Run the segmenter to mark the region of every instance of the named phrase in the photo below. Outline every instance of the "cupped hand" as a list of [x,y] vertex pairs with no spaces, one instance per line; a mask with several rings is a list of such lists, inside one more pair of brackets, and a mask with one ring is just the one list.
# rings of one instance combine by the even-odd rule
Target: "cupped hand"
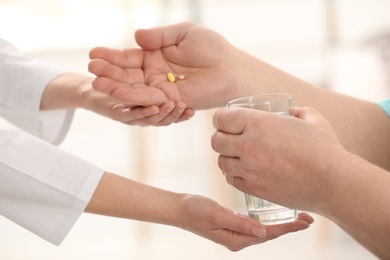
[[128,125],[148,126],[152,125],[156,126],[167,125],[173,122],[178,122],[188,118],[182,118],[184,109],[187,108],[185,104],[181,102],[176,103],[168,101],[164,103],[159,107],[155,105],[145,106],[147,107],[139,106],[130,106],[121,102],[106,94],[100,92],[93,89],[91,84],[87,84],[79,89],[80,104],[83,108]]
[[314,221],[312,217],[306,213],[300,213],[298,217],[295,221],[288,223],[269,226],[264,226],[255,220],[245,215],[235,213],[221,206],[214,201],[202,196],[192,195],[188,195],[184,201],[183,207],[188,217],[181,218],[182,223],[180,227],[204,237],[224,246],[230,250],[237,251],[249,246],[266,242],[267,241],[289,233],[307,229]]

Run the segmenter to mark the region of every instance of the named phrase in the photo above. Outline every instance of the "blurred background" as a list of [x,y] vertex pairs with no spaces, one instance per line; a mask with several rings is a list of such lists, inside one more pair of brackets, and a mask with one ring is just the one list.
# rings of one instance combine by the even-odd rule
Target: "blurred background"
[[[373,101],[390,97],[390,1],[386,0],[50,0],[0,0],[0,36],[16,45],[22,53],[48,61],[73,71],[87,74],[88,51],[95,46],[106,46],[114,48],[134,47],[133,32],[137,29],[190,20],[206,26],[220,33],[236,46],[288,72],[314,84]],[[316,221],[309,230],[292,234],[235,252],[231,252],[221,246],[188,232],[166,226],[84,214],[79,220],[61,246],[56,247],[30,233],[4,218],[0,218],[0,259],[201,259],[205,257],[209,259],[376,259],[335,225],[321,216],[314,215]],[[68,136],[60,147],[109,171],[155,186],[174,191],[205,195],[236,211],[245,213],[242,194],[227,185],[216,164],[217,155],[210,148],[210,137],[213,132],[211,118],[214,111],[200,111],[190,121],[165,127],[153,128],[129,127],[80,109],[76,114]],[[0,128],[14,127],[0,120]]]

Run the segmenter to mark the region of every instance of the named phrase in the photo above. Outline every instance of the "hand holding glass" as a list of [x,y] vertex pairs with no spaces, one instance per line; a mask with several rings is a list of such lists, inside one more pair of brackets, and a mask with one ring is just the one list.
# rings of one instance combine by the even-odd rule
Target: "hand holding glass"
[[[297,210],[284,207],[262,199],[248,194],[244,194],[248,213],[250,217],[257,220],[264,225],[269,225],[285,223],[293,221],[297,218]],[[227,103],[227,107],[230,108],[239,107],[262,110],[282,115],[289,115],[288,111],[292,106],[292,95],[287,93],[276,93],[274,94],[269,94],[245,97],[233,100]]]

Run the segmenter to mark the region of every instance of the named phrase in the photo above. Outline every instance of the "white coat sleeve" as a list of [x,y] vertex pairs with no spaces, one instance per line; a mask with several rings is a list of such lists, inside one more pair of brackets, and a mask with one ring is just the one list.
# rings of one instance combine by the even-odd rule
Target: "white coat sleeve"
[[84,210],[88,204],[103,174],[103,170],[59,149],[54,146],[20,130],[0,130],[0,214],[5,217],[53,244],[58,245],[62,242]]
[[23,130],[0,130],[0,215],[5,217],[57,246],[61,243],[84,210],[91,198],[103,174],[103,170],[63,151],[49,143],[57,144],[62,141],[69,127],[73,114],[72,110],[58,110],[46,112],[39,111],[40,101],[44,89],[51,80],[61,74],[63,71],[42,62],[24,57],[20,54],[14,46],[0,39],[0,115]]
[[69,128],[75,110],[65,110],[39,111],[42,93],[49,82],[64,72],[64,71],[51,65],[45,63],[39,60],[28,58],[19,53],[16,47],[0,38],[0,116],[7,120],[18,127],[42,139],[54,144],[59,144],[64,138]]

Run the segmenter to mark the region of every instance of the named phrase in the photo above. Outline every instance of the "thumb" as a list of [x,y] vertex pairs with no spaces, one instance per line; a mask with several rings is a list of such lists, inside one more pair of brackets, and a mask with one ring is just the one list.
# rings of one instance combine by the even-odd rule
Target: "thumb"
[[334,129],[330,122],[317,110],[311,107],[293,107],[289,112],[290,112],[290,114],[297,118],[304,120],[304,121],[320,127],[323,129],[327,129],[333,131],[334,131]]
[[294,107],[290,109],[289,113],[293,116],[308,122],[317,122],[321,119],[319,118],[323,118],[319,111],[311,107]]
[[147,50],[156,50],[165,47],[176,45],[180,42],[180,40],[189,30],[194,24],[190,22],[182,22],[184,23],[179,23],[171,25],[166,26],[162,26],[149,29],[140,29],[135,32],[135,38],[138,45],[143,48]]

